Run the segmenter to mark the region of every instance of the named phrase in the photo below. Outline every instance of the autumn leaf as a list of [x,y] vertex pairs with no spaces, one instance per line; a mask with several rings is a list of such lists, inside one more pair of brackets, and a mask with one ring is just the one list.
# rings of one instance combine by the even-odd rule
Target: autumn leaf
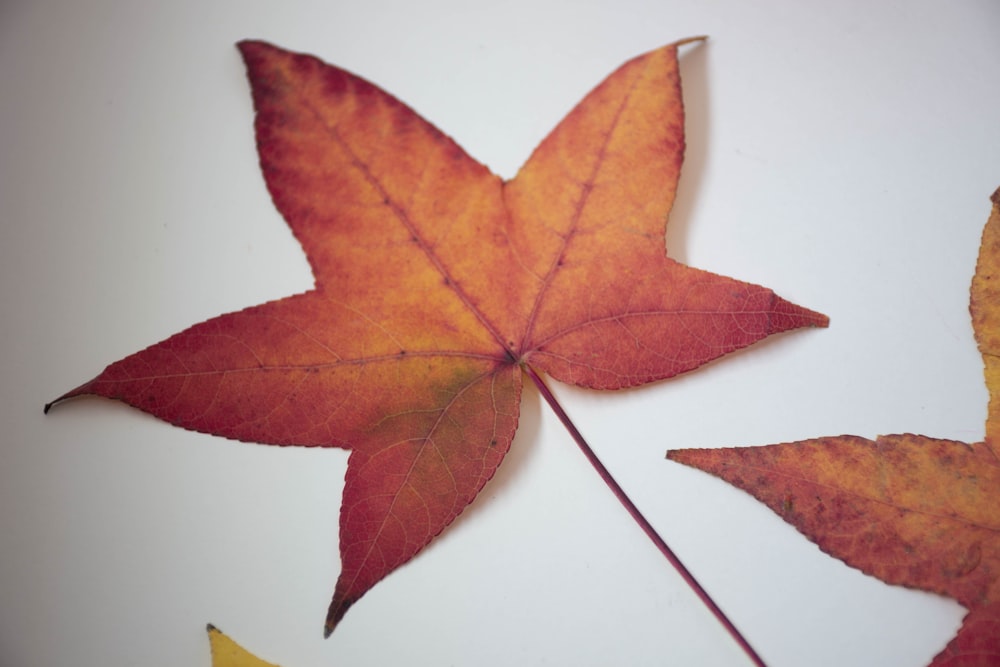
[[760,447],[668,451],[668,458],[709,472],[754,495],[830,555],[886,582],[925,590],[952,597],[970,610],[958,634],[930,664],[934,667],[964,667],[1000,664],[1000,362],[1000,192],[993,193],[994,208],[984,231],[975,276],[972,282],[970,308],[975,336],[984,360],[986,384],[990,395],[985,441],[970,444],[910,434],[881,436],[874,441],[854,436],[831,437]]
[[685,141],[676,43],[630,60],[592,91],[545,139],[513,180],[505,183],[402,103],[370,83],[308,55],[291,53],[259,41],[240,42],[252,90],[260,165],[272,199],[304,249],[315,276],[314,290],[208,320],[109,366],[100,375],[56,400],[91,394],[118,399],[185,428],[251,442],[350,449],[340,520],[341,570],[326,622],[327,635],[367,590],[422,549],[460,514],[495,473],[509,447],[517,425],[523,373],[530,369],[582,387],[617,390],[671,377],[774,333],[805,326],[826,326],[827,318],[781,299],[767,289],[681,265],[665,256],[665,222],[675,196]]
[[212,667],[279,667],[273,663],[266,662],[255,656],[238,644],[227,635],[214,626],[209,624],[207,628],[212,659]]

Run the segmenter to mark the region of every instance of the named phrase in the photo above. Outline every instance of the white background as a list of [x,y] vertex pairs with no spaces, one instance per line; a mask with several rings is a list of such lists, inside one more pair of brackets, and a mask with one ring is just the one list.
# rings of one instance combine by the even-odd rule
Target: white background
[[477,502],[441,539],[358,602],[330,640],[322,640],[322,623],[338,570],[337,523],[346,452],[259,447],[183,431],[108,400],[76,400],[43,417],[42,404],[96,374],[107,364],[205,318],[309,288],[312,280],[303,255],[270,202],[255,162],[250,97],[235,41],[251,36],[322,57],[372,80],[402,99],[506,178],[580,97],[626,59],[679,38],[708,33],[709,43],[682,52],[689,115],[687,160],[668,236],[669,253],[686,263],[771,287],[785,298],[829,314],[832,327],[780,336],[674,381],[614,395],[553,387],[569,413],[644,512],[772,666],[923,665],[946,643],[964,613],[953,601],[885,585],[828,557],[748,496],[702,473],[663,460],[667,448],[766,444],[824,435],[911,432],[970,441],[982,438],[986,396],[968,317],[968,288],[992,191],[1000,184],[1000,4],[990,0],[949,2],[639,1],[230,2],[203,0],[149,2],[0,2],[0,529],[0,664],[9,667],[209,666],[204,626],[211,621],[262,657],[288,667],[388,665],[742,665],[746,660],[613,499],[534,390],[527,391],[513,452]]

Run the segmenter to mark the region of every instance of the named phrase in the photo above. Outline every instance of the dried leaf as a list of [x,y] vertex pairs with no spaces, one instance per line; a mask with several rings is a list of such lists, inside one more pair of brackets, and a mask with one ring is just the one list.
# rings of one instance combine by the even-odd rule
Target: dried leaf
[[273,663],[263,661],[249,652],[213,625],[209,624],[207,628],[212,658],[212,667],[279,667]]
[[675,43],[629,61],[591,92],[540,145],[514,180],[506,183],[468,156],[450,139],[379,88],[334,66],[260,42],[241,42],[253,94],[260,162],[270,194],[308,256],[317,283],[314,290],[205,321],[108,367],[99,376],[58,399],[93,394],[118,399],[182,427],[256,443],[350,448],[340,524],[341,570],[325,626],[328,635],[354,602],[387,574],[409,560],[456,518],[491,478],[509,448],[517,423],[524,365],[582,387],[616,390],[670,377],[770,335],[803,326],[826,326],[827,318],[781,299],[767,289],[684,266],[665,257],[664,225],[673,202],[684,148],[681,92]]
[[972,323],[984,362],[990,401],[985,440],[971,445],[910,434],[882,436],[873,441],[854,436],[831,437],[762,447],[676,450],[668,452],[668,458],[707,471],[752,494],[831,555],[886,582],[931,591],[954,598],[971,610],[957,636],[931,665],[1000,665],[1000,368],[1000,228],[1000,189],[993,194],[994,210],[985,228],[971,294]]

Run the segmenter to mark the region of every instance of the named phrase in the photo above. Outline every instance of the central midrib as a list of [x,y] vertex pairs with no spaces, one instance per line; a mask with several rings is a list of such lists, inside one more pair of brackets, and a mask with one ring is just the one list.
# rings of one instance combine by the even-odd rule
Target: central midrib
[[[538,311],[545,295],[552,284],[572,239],[577,233],[581,217],[594,187],[597,176],[604,163],[610,141],[622,114],[630,99],[640,77],[638,77],[631,83],[606,131],[590,173],[580,187],[580,197],[574,208],[568,230],[562,237],[562,242],[549,267],[532,307],[520,346],[521,351],[525,351],[533,334],[538,315]],[[548,136],[543,143],[549,140]]]
[[353,151],[334,126],[325,123],[313,107],[308,104],[309,108],[320,123],[325,127],[332,138],[349,156],[353,165],[376,191],[395,216],[415,241],[417,245],[434,268],[444,279],[448,288],[452,290],[464,305],[476,318],[504,351],[505,355],[501,357],[505,362],[511,357],[516,359],[519,355],[509,347],[497,327],[475,305],[458,280],[448,270],[446,266],[426,241],[405,210],[382,185],[379,179],[372,173],[367,164]]

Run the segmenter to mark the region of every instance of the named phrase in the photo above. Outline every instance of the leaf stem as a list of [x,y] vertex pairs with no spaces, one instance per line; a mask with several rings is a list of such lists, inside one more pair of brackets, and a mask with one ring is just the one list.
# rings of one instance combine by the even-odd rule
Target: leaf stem
[[528,364],[522,364],[522,368],[534,383],[543,397],[563,424],[588,460],[615,496],[620,501],[631,516],[702,602],[716,618],[757,667],[766,667],[764,662],[748,642],[643,515],[595,454],[540,376]]

